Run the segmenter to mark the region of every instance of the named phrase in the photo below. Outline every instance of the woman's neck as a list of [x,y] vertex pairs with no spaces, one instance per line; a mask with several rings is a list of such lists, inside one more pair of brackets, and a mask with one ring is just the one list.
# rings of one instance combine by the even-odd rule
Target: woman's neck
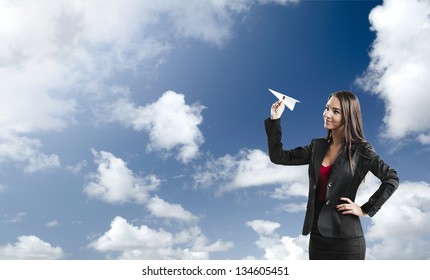
[[336,146],[343,144],[345,141],[344,133],[343,132],[335,131],[331,131],[331,134],[332,144]]

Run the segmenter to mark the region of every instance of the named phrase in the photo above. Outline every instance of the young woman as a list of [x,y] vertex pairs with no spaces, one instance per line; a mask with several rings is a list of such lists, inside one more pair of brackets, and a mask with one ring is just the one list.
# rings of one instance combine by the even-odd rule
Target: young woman
[[[308,163],[309,189],[307,206],[302,234],[306,235],[310,233],[309,254],[309,259],[365,259],[366,245],[359,216],[367,215],[371,217],[377,212],[398,187],[399,181],[396,171],[390,168],[376,153],[368,142],[364,138],[360,105],[356,95],[348,91],[339,91],[330,95],[323,114],[324,126],[327,130],[327,137],[318,139],[313,139],[309,145],[289,150],[284,150],[281,140],[282,136],[280,118],[284,110],[284,101],[280,100],[273,104],[271,111],[271,118],[265,120],[265,127],[268,139],[269,157],[273,163],[285,165],[304,165]],[[369,171],[382,181],[380,186],[364,205],[359,206],[354,202],[359,185]]]

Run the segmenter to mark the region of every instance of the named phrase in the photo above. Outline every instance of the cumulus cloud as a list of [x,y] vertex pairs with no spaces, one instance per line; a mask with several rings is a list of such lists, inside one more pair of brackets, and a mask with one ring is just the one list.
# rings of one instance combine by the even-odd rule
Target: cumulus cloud
[[132,170],[128,168],[126,162],[110,153],[103,151],[98,152],[93,150],[95,158],[95,163],[98,164],[97,172],[89,175],[88,180],[84,187],[84,192],[91,198],[98,199],[106,202],[115,204],[128,203],[135,203],[144,204],[153,216],[160,218],[174,219],[190,223],[198,221],[198,218],[178,204],[172,204],[156,196],[151,197],[151,192],[156,191],[159,187],[162,181],[154,175],[148,175],[145,177],[135,175]]
[[113,103],[106,106],[105,110],[110,115],[105,117],[105,121],[117,121],[138,131],[147,131],[149,134],[150,141],[147,147],[149,151],[163,151],[167,153],[173,151],[177,152],[176,158],[180,161],[186,163],[197,156],[199,153],[199,147],[204,141],[204,137],[198,126],[200,125],[203,119],[201,115],[204,106],[197,104],[189,105],[185,103],[185,96],[172,91],[166,91],[156,102],[143,106],[137,106],[125,99],[121,99]]
[[64,257],[64,253],[61,247],[55,246],[55,247],[48,243],[33,235],[28,236],[18,236],[18,242],[12,244],[0,245],[0,259],[28,260],[39,260],[56,259],[60,259]]
[[[220,192],[230,191],[243,188],[255,187],[269,185],[283,185],[282,189],[289,189],[294,191],[288,192],[288,196],[303,196],[307,195],[307,166],[281,166],[271,163],[267,154],[260,150],[256,149],[243,149],[236,156],[226,155],[216,159],[211,159],[206,162],[204,166],[198,167],[194,175],[195,184],[197,188],[207,188],[216,185]],[[280,190],[275,191],[277,196],[285,195],[285,191]]]
[[95,161],[98,165],[98,173],[90,175],[91,179],[84,187],[84,192],[90,197],[102,200],[111,203],[122,203],[132,201],[130,202],[143,203],[149,198],[149,192],[155,190],[160,184],[160,180],[154,175],[149,175],[145,177],[136,176],[127,166],[125,162],[121,159],[108,152],[103,151],[99,152],[93,150]]
[[60,167],[60,161],[58,155],[54,154],[47,155],[40,151],[41,143],[39,140],[30,138],[12,133],[0,133],[0,162],[11,161],[25,164],[24,165],[24,172],[30,173]]
[[[381,209],[372,219],[366,235],[368,246],[367,258],[371,259],[430,259],[430,248],[428,235],[430,237],[430,185],[426,182],[410,182],[406,181],[401,183],[398,189],[394,194]],[[379,185],[378,179],[368,175],[357,200],[365,201]]]
[[[259,239],[256,242],[257,247],[263,249],[265,253],[262,258],[272,260],[286,259],[295,260],[308,259],[308,242],[309,236],[299,236],[297,237],[281,236],[275,231],[280,227],[279,223],[263,220],[255,220],[245,223],[250,227],[259,235]],[[252,257],[261,258],[256,256]]]
[[172,218],[189,222],[193,222],[197,220],[197,217],[190,212],[184,209],[181,205],[177,204],[171,204],[156,196],[150,199],[147,204],[147,207],[154,216],[162,218]]
[[373,9],[369,16],[372,30],[376,32],[376,38],[373,43],[370,55],[371,61],[366,72],[357,82],[366,89],[378,95],[385,102],[386,110],[384,120],[384,129],[383,136],[397,140],[410,136],[424,144],[429,144],[430,130],[430,114],[428,108],[430,101],[428,90],[430,86],[430,53],[428,49],[430,42],[430,1],[421,1],[417,0],[405,1],[386,0],[383,4]]
[[89,247],[100,252],[118,252],[118,259],[209,259],[211,252],[226,251],[232,247],[234,243],[218,240],[213,243],[209,243],[206,237],[202,234],[201,229],[195,226],[184,229],[176,233],[172,233],[162,229],[152,229],[145,225],[137,226],[130,224],[122,217],[115,217],[111,223],[111,228],[100,237],[89,244]]

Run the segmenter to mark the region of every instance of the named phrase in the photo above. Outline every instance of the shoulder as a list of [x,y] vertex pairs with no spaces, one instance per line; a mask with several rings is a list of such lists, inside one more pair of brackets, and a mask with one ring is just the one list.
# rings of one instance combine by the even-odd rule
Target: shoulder
[[329,141],[327,138],[315,138],[310,142],[314,143],[326,145],[330,142]]
[[321,146],[328,145],[329,141],[325,138],[314,138],[312,139],[310,144],[312,145]]
[[314,138],[313,140],[312,138],[310,145],[308,146],[311,146],[313,150],[315,149],[317,150],[327,148],[325,147],[329,146],[329,140],[326,138]]
[[372,145],[368,142],[363,142],[359,143],[356,143],[355,146],[356,152],[358,152],[363,157],[371,159],[377,157],[377,154],[374,149]]

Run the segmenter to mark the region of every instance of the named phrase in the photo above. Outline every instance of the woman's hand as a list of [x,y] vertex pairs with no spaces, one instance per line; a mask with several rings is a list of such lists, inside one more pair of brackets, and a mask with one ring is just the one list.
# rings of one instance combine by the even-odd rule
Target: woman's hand
[[283,99],[279,100],[272,105],[271,110],[271,118],[272,120],[279,119],[281,116],[285,108],[284,103],[285,96]]
[[336,207],[337,211],[341,212],[341,214],[350,214],[358,216],[363,216],[367,213],[364,213],[359,205],[358,205],[348,198],[344,197],[340,197],[340,201],[341,200],[346,202],[342,204],[338,204]]

